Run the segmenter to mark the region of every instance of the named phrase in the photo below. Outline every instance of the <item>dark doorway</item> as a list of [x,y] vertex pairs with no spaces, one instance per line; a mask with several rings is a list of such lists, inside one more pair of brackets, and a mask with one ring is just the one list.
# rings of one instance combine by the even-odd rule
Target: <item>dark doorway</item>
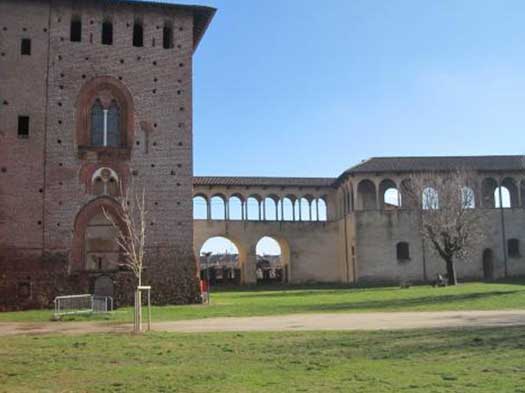
[[494,261],[493,251],[490,249],[485,249],[483,253],[483,269],[484,279],[487,280],[492,280],[494,277]]

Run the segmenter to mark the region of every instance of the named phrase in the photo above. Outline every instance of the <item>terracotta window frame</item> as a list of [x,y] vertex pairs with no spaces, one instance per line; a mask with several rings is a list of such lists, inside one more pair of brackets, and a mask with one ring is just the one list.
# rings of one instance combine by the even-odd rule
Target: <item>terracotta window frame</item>
[[[133,100],[130,92],[122,82],[112,77],[104,76],[93,79],[85,84],[81,90],[76,103],[76,139],[79,152],[92,151],[102,153],[108,153],[115,152],[122,156],[127,157],[133,145],[134,127],[134,109]],[[115,100],[120,110],[120,146],[116,147],[112,146],[91,146],[91,110],[93,105],[97,99],[101,100],[103,106],[110,106],[111,100]]]

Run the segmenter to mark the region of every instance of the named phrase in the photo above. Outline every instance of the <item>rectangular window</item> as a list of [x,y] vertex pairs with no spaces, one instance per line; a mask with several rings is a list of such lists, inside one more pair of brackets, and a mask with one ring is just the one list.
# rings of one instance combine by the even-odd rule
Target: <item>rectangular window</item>
[[165,49],[169,49],[173,48],[173,30],[172,25],[168,22],[166,22],[163,29],[163,48]]
[[512,258],[518,258],[520,257],[519,240],[517,239],[509,239],[508,242],[508,256]]
[[112,45],[113,43],[113,26],[111,22],[112,21],[104,21],[102,27],[102,44],[105,45]]
[[133,32],[133,46],[136,47],[143,47],[143,27],[140,21],[136,21],[134,25]]
[[22,39],[21,44],[21,55],[31,55],[31,40],[29,39]]
[[410,256],[409,245],[407,242],[398,242],[396,248],[397,259],[400,261],[406,261],[410,260]]
[[73,17],[71,21],[70,36],[71,43],[72,42],[81,42],[82,36],[82,23],[80,17]]
[[29,136],[29,128],[30,120],[28,116],[19,116],[18,119],[18,137],[21,138],[28,138]]

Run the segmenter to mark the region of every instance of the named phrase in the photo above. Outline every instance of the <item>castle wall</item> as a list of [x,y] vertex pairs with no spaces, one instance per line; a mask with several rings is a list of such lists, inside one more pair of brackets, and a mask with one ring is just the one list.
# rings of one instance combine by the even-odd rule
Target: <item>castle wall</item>
[[[410,281],[415,282],[433,280],[438,273],[442,274],[446,272],[445,265],[442,259],[433,252],[432,246],[427,242],[423,242],[420,233],[420,227],[419,212],[415,210],[402,210],[378,211],[356,211],[351,214],[355,224],[358,279],[359,282],[373,281],[396,282]],[[486,231],[486,236],[478,250],[467,261],[461,261],[456,264],[459,280],[472,279],[478,280],[484,278],[483,263],[483,251],[488,248],[494,252],[494,278],[503,278],[505,273],[505,258],[502,238],[501,209],[483,209]],[[522,224],[525,217],[525,209],[503,209],[505,224],[505,235],[507,239],[517,238],[523,246],[525,239]],[[507,268],[509,276],[525,275],[525,258],[521,257],[508,257]],[[401,241],[410,243],[410,261],[397,261],[396,244]]]
[[[27,299],[28,303],[48,304],[56,293],[92,291],[96,275],[106,273],[119,283],[118,272],[98,272],[86,275],[84,271],[72,272],[72,260],[79,251],[75,242],[77,217],[84,207],[98,198],[90,189],[90,176],[94,168],[104,166],[116,170],[124,184],[134,184],[135,191],[146,190],[148,217],[147,249],[149,254],[146,281],[153,286],[153,298],[158,303],[191,301],[196,297],[195,262],[193,253],[192,184],[192,57],[194,46],[194,15],[189,9],[138,4],[106,4],[96,1],[53,0],[49,1],[9,0],[0,3],[0,207],[0,269],[2,273],[0,289],[6,302],[25,303],[16,295],[21,282],[30,282],[32,294],[49,293],[45,300]],[[132,99],[129,129],[133,130],[125,149],[83,149],[79,140],[78,117],[82,88],[101,79],[111,80],[113,85],[122,85]],[[144,25],[144,47],[132,46],[133,23],[139,17]],[[80,16],[82,21],[82,42],[70,41],[70,24],[73,16]],[[17,137],[17,118],[20,114],[30,116],[30,132],[28,138]],[[102,22],[107,19],[113,23],[113,45],[102,45]],[[172,24],[174,33],[173,48],[163,49],[163,27],[166,20]],[[31,56],[20,56],[21,38],[31,38]]]
[[313,282],[337,282],[342,280],[338,254],[339,250],[337,243],[339,234],[337,222],[272,222],[238,221],[196,220],[194,226],[194,242],[196,255],[200,255],[200,251],[203,245],[208,239],[218,236],[224,237],[232,241],[236,246],[239,252],[245,283],[255,283],[256,245],[262,237],[269,236],[273,238],[280,244],[282,256],[282,263],[289,264],[290,274],[290,282],[294,283]]

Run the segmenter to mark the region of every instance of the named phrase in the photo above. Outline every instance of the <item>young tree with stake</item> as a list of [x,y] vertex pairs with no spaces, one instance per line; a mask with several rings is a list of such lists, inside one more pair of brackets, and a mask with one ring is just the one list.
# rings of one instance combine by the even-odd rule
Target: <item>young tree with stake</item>
[[146,221],[147,213],[145,203],[145,191],[143,187],[141,195],[136,195],[130,187],[125,193],[121,188],[120,197],[118,198],[119,206],[118,216],[114,217],[104,209],[104,215],[111,223],[117,232],[117,236],[116,241],[123,255],[124,262],[125,266],[131,270],[135,276],[137,281],[137,290],[135,296],[135,317],[134,328],[137,333],[141,331],[142,308],[141,293],[139,289],[142,285],[142,274],[144,269],[146,229],[147,226]]

